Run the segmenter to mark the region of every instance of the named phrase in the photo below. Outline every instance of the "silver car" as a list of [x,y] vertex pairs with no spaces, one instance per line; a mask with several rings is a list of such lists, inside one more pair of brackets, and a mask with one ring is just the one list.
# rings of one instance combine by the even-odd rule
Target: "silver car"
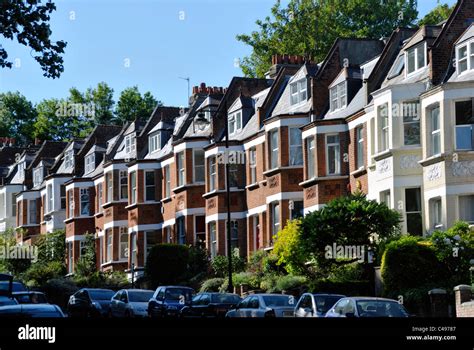
[[124,289],[120,290],[112,297],[110,307],[109,316],[114,317],[148,317],[147,307],[148,309],[148,302],[153,295],[154,291],[150,290],[132,289]]
[[300,298],[295,308],[295,317],[324,317],[328,310],[340,299],[345,297],[344,295],[334,294],[320,294],[304,293]]
[[360,317],[364,318],[369,317],[383,318],[388,317],[401,318],[410,317],[406,309],[396,300],[373,297],[348,297],[340,299],[327,313],[325,317],[341,317],[345,318]]
[[290,295],[272,294],[255,294],[247,297],[240,302],[235,309],[230,310],[225,316],[229,318],[255,318],[278,317],[294,317],[294,308],[295,304],[294,297]]

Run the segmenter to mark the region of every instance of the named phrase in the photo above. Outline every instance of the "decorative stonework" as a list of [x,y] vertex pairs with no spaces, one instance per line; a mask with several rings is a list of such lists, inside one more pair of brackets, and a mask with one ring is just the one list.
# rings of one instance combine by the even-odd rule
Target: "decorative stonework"
[[378,162],[377,163],[377,173],[379,174],[383,174],[387,173],[391,171],[391,163],[390,159],[384,159]]
[[428,181],[434,181],[442,177],[441,165],[439,164],[435,164],[428,168],[428,169],[426,177]]
[[178,196],[177,199],[176,210],[184,210],[185,208],[185,203],[184,196],[182,195]]
[[400,157],[400,168],[403,169],[412,169],[419,168],[421,167],[419,163],[418,163],[421,159],[421,157],[417,155],[404,155]]
[[452,165],[452,175],[456,177],[459,177],[474,176],[474,161],[463,161],[459,162],[453,162]]
[[308,200],[314,198],[315,198],[316,194],[315,187],[313,186],[308,188],[305,191],[305,196],[306,200]]
[[273,176],[268,179],[269,188],[273,188],[278,186],[279,183],[278,178],[277,176]]
[[216,207],[216,200],[215,198],[211,198],[213,199],[209,199],[207,202],[209,203],[207,203],[207,207],[208,209],[212,209]]

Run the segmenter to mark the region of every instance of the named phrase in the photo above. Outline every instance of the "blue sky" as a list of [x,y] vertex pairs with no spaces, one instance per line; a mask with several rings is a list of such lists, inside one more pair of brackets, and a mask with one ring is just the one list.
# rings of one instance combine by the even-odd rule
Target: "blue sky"
[[[12,60],[18,59],[19,67],[0,70],[0,91],[19,91],[33,102],[52,97],[66,97],[70,87],[76,87],[81,91],[102,81],[107,82],[115,91],[115,101],[120,91],[127,87],[137,85],[141,92],[150,91],[166,105],[185,105],[187,98],[187,83],[178,77],[191,77],[191,86],[204,82],[213,86],[227,86],[233,76],[243,75],[235,63],[236,59],[249,55],[251,49],[235,39],[236,34],[249,33],[256,28],[255,21],[269,15],[273,0],[56,0],[57,11],[53,13],[51,21],[53,40],[64,40],[68,42],[64,59],[65,71],[59,79],[44,78],[41,70],[30,54],[30,49],[9,41],[2,43]],[[418,0],[421,17],[437,4],[438,0]],[[452,5],[456,0],[443,0]]]

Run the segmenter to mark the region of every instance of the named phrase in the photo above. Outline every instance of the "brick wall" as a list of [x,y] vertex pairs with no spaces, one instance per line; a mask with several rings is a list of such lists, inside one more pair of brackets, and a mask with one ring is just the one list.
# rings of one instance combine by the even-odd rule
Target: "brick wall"
[[454,288],[455,295],[456,311],[456,317],[474,317],[474,303],[473,296],[472,287],[468,285],[459,285]]

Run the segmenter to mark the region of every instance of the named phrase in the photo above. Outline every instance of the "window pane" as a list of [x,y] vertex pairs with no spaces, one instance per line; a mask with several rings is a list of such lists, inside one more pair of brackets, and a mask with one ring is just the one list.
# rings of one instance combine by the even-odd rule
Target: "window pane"
[[405,190],[406,210],[408,212],[414,212],[421,211],[421,195],[420,188],[413,188],[411,189],[407,189]]
[[474,196],[470,195],[472,196],[463,196],[459,197],[459,209],[460,207],[459,214],[460,220],[472,223],[474,222]]
[[412,49],[408,51],[407,55],[408,73],[411,73],[415,71],[415,49]]
[[418,69],[419,69],[425,66],[425,49],[424,45],[422,45],[417,48],[417,65]]
[[312,137],[308,139],[307,143],[308,153],[307,157],[308,159],[307,171],[308,179],[311,179],[315,174],[315,141],[314,137]]
[[461,73],[467,70],[468,69],[467,52],[467,46],[464,46],[458,49],[458,58],[459,72]]
[[290,128],[290,165],[303,165],[302,145],[302,141],[301,130],[298,128]]

